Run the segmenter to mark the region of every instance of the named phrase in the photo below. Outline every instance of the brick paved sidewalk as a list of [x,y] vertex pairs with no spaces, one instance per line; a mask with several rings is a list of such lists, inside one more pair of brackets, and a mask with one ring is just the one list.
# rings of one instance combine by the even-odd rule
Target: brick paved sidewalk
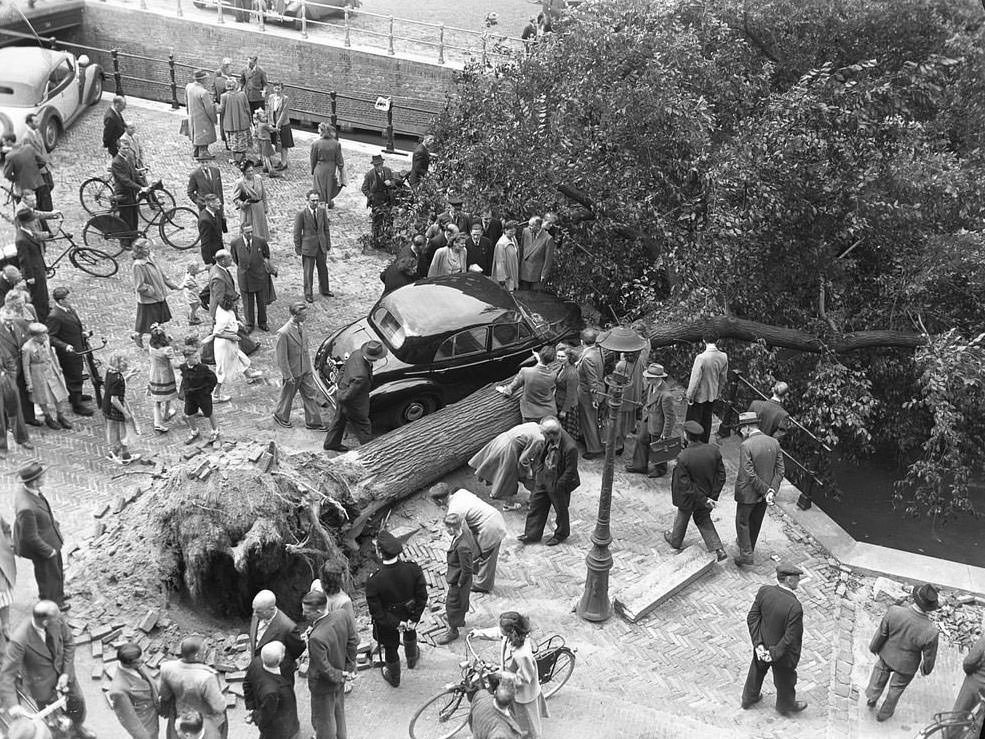
[[[559,547],[521,546],[512,538],[505,545],[495,594],[476,597],[468,626],[491,625],[500,611],[517,609],[531,614],[539,638],[558,631],[578,650],[578,664],[569,686],[551,701],[554,717],[546,721],[547,737],[830,737],[911,736],[937,711],[949,709],[960,678],[958,653],[945,644],[933,676],[913,681],[892,721],[877,726],[859,696],[872,662],[866,646],[884,605],[871,605],[872,578],[849,575],[777,508],[766,519],[755,568],[740,570],[728,561],[633,626],[616,617],[601,625],[585,623],[570,611],[583,590],[587,552],[598,499],[601,464],[582,462],[582,485],[572,498],[572,539]],[[745,616],[756,589],[773,580],[771,556],[795,561],[808,571],[800,595],[805,611],[804,653],[800,667],[799,695],[811,705],[799,718],[783,720],[772,710],[773,688],[767,679],[765,701],[750,711],[739,710],[739,695],[750,658]],[[78,540],[91,529],[90,511],[142,477],[139,468],[122,469],[106,461],[101,419],[78,419],[73,432],[32,431],[38,457],[51,466],[47,490],[70,539]],[[142,390],[149,364],[128,339],[135,311],[127,256],[123,256],[119,275],[102,281],[65,266],[50,285],[67,284],[86,323],[111,343],[100,355],[122,350],[135,360],[139,373],[130,383],[130,397],[145,433],[137,451],[175,461],[183,449],[181,426],[164,436],[150,436],[151,408]],[[673,517],[667,478],[656,481],[624,473],[618,460],[613,499],[613,592],[637,580],[672,554],[661,538]],[[379,254],[362,254],[356,240],[368,228],[368,216],[358,191],[349,186],[336,201],[330,269],[336,298],[315,303],[309,324],[319,336],[366,313],[380,292],[378,273],[387,260]],[[390,690],[375,674],[364,674],[349,701],[352,738],[406,737],[406,724],[418,704],[457,676],[457,660],[465,649],[461,641],[448,648],[425,647],[423,668],[410,674],[399,691]],[[277,386],[270,336],[257,334],[264,346],[253,359],[267,373],[264,382],[250,386],[237,379],[229,388],[234,399],[217,411],[225,436],[273,439],[288,447],[316,449],[323,437],[303,429],[282,430],[270,419]],[[269,324],[274,328],[286,320],[288,303],[300,295],[300,269],[291,244],[291,221],[310,183],[303,165],[310,137],[300,132],[288,177],[267,182],[272,194],[271,249],[281,271]],[[102,105],[72,127],[54,154],[56,206],[67,212],[67,227],[79,234],[84,220],[76,192],[83,179],[102,172],[107,160],[100,144]],[[179,117],[162,106],[132,101],[126,115],[137,124],[152,171],[182,200],[190,162],[187,142],[177,136]],[[445,542],[438,525],[438,510],[421,498],[396,508],[390,526],[422,524],[410,548],[440,585]],[[734,508],[731,492],[736,452],[733,441],[723,449],[730,470],[723,503],[712,516],[725,542],[732,548]],[[120,733],[93,683],[83,679],[95,727],[111,738]],[[343,145],[353,178],[368,168],[373,147]],[[23,559],[17,591],[18,616],[36,594],[29,566]],[[174,278],[192,257],[158,245],[156,256]],[[3,464],[3,488],[9,502],[15,470],[29,456],[15,449]],[[188,330],[176,296],[170,302],[176,318],[171,332],[178,338]],[[449,479],[485,495],[486,491],[464,470]],[[232,737],[248,737],[241,708],[234,713]],[[514,536],[522,530],[521,513],[506,514]],[[234,178],[233,167],[219,161],[228,193]],[[0,244],[12,239],[6,223],[0,229]],[[80,674],[88,675],[88,657],[80,656]],[[439,628],[441,611],[425,628]],[[687,544],[700,540],[692,528]],[[307,694],[299,690],[305,716]],[[1,509],[9,521],[11,503]]]

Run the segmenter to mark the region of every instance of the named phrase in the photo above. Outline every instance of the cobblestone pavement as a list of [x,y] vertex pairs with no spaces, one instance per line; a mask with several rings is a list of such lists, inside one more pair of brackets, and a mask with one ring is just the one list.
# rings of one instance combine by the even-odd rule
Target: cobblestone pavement
[[[603,625],[583,622],[571,610],[582,592],[601,475],[599,462],[582,463],[582,485],[572,499],[572,537],[562,547],[521,546],[512,538],[505,542],[495,594],[475,597],[468,626],[493,624],[499,612],[513,608],[531,614],[539,638],[558,632],[577,648],[578,665],[568,686],[551,701],[553,717],[546,722],[547,736],[588,737],[911,737],[935,712],[949,709],[960,678],[959,653],[944,645],[935,673],[910,685],[893,720],[877,725],[860,696],[873,661],[866,646],[885,604],[872,602],[872,579],[848,573],[778,509],[772,509],[764,527],[755,567],[740,571],[728,560],[633,626],[615,616]],[[772,581],[774,558],[794,561],[808,572],[799,593],[805,609],[805,639],[797,692],[811,706],[796,719],[782,719],[772,710],[773,688],[767,679],[765,701],[750,711],[739,710],[739,695],[751,654],[744,616],[759,585]],[[52,466],[46,486],[71,541],[87,535],[96,503],[109,501],[129,479],[104,458],[103,426],[98,417],[79,420],[73,432],[33,432],[37,456]],[[181,428],[163,436],[151,436],[151,407],[140,390],[146,378],[147,360],[127,339],[135,310],[126,256],[118,276],[97,280],[65,266],[50,283],[71,285],[76,304],[89,325],[110,341],[102,356],[121,350],[134,359],[140,372],[128,385],[144,433],[137,451],[175,462],[183,448]],[[613,498],[611,592],[631,585],[672,554],[659,535],[673,520],[667,478],[655,481],[624,473],[618,459]],[[309,322],[317,336],[365,313],[380,292],[378,274],[386,258],[362,253],[356,242],[369,221],[360,196],[351,186],[342,193],[332,214],[334,246],[329,267],[336,299],[318,299]],[[415,707],[456,676],[464,645],[460,641],[448,647],[425,646],[421,669],[407,674],[400,690],[391,690],[374,674],[364,672],[348,702],[353,739],[403,737]],[[217,411],[225,436],[273,439],[288,447],[315,449],[321,434],[277,428],[270,417],[277,383],[270,338],[258,333],[263,345],[254,362],[267,373],[263,383],[249,386],[237,379],[229,388],[234,400]],[[99,147],[102,105],[76,123],[55,152],[55,205],[67,213],[67,228],[81,234],[83,219],[76,192],[82,180],[101,171],[107,160]],[[286,319],[288,302],[300,294],[299,265],[291,247],[290,222],[309,185],[305,168],[294,164],[285,179],[268,181],[273,200],[271,249],[281,271],[269,325],[278,326]],[[181,201],[190,164],[186,141],[176,135],[179,118],[164,107],[132,101],[127,118],[137,123],[154,176],[160,176]],[[418,498],[397,508],[389,526],[419,525],[408,551],[431,572],[433,602],[441,603],[444,536],[439,531],[437,508]],[[734,513],[730,492],[734,476],[735,442],[728,442],[723,450],[730,467],[724,502],[713,515],[723,539],[731,545]],[[95,684],[83,677],[94,726],[107,738],[121,735]],[[3,464],[4,516],[11,515],[12,472],[30,456],[15,448]],[[158,245],[157,257],[174,278],[193,256]],[[36,593],[28,564],[23,560],[17,590],[18,616]],[[351,173],[364,172],[374,148],[345,144]],[[254,736],[241,707],[233,713],[231,738]],[[488,492],[464,470],[449,479],[484,495]],[[421,626],[427,640],[442,627],[440,607]],[[173,334],[180,337],[188,330],[175,298]],[[513,534],[522,531],[521,513],[506,513]],[[309,137],[300,133],[295,162],[304,158]],[[88,675],[91,657],[79,654],[79,675]],[[234,169],[220,161],[228,192]],[[307,690],[299,688],[303,716],[307,714]],[[0,243],[8,243],[13,235],[4,223]],[[692,528],[686,543],[699,541]]]

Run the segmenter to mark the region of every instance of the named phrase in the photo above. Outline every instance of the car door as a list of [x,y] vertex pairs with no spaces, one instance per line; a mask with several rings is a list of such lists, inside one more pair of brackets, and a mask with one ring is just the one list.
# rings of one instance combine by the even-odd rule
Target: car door
[[433,379],[445,388],[446,402],[453,402],[467,395],[496,378],[490,376],[488,351],[489,339],[489,326],[477,326],[453,334],[440,344],[436,352],[431,373]]
[[490,348],[489,371],[493,379],[503,379],[513,374],[522,366],[534,363],[531,352],[540,346],[529,325],[517,314],[514,320],[494,323],[490,328]]
[[79,98],[75,75],[75,62],[64,56],[50,71],[44,92],[44,105],[51,106],[57,110],[62,121],[68,121],[77,109]]

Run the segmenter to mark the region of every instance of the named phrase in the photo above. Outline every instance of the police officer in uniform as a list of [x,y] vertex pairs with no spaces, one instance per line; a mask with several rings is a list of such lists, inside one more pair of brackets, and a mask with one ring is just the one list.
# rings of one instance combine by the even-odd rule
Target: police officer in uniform
[[402,542],[387,531],[379,531],[376,542],[377,552],[382,562],[381,568],[367,580],[365,592],[367,603],[373,623],[373,636],[382,646],[384,653],[383,677],[392,687],[398,687],[400,682],[400,661],[398,649],[402,631],[404,649],[408,669],[414,669],[419,657],[416,629],[417,624],[427,604],[427,587],[421,567],[416,563],[398,559],[403,550]]

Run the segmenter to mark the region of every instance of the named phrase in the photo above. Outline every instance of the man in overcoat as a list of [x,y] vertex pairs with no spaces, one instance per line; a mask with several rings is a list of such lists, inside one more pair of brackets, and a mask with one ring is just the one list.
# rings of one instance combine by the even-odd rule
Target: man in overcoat
[[655,441],[669,438],[672,434],[677,420],[677,400],[666,382],[667,374],[661,364],[651,363],[643,373],[644,388],[642,399],[641,419],[632,461],[626,468],[629,473],[646,473],[648,477],[657,478],[666,474],[668,467],[666,462],[657,463],[650,470],[650,444]]
[[233,295],[237,293],[235,282],[231,269],[233,262],[231,253],[223,248],[215,253],[215,263],[210,270],[209,276],[210,294],[210,303],[209,308],[211,317],[214,321],[217,308],[225,295]]
[[118,95],[113,98],[111,105],[104,114],[102,139],[103,147],[107,149],[111,157],[115,157],[118,151],[118,143],[120,138],[126,131],[126,123],[123,117],[123,112],[126,107],[126,99],[122,96]]
[[203,262],[207,265],[211,265],[215,263],[216,254],[220,251],[224,250],[221,205],[220,199],[215,194],[209,193],[202,198],[205,205],[199,214],[198,223],[198,230],[200,242],[200,250]]
[[367,443],[372,438],[372,428],[369,416],[370,406],[370,391],[372,387],[373,362],[381,360],[387,355],[387,351],[381,342],[373,340],[364,343],[360,349],[352,352],[345,364],[338,382],[336,416],[323,444],[325,450],[344,452],[349,449],[341,444],[348,423],[352,426],[361,444]]
[[45,468],[36,461],[19,468],[20,484],[15,495],[14,547],[16,555],[32,560],[41,601],[54,601],[59,607],[64,607],[64,577],[61,551],[64,541],[58,522],[53,515],[51,507],[41,490],[44,479]]
[[218,208],[213,207],[218,215],[222,231],[226,232],[223,214],[224,196],[221,172],[214,163],[214,157],[210,154],[197,156],[200,165],[191,171],[186,191],[187,196],[200,212],[208,205],[207,197],[210,193],[218,198]]
[[392,216],[391,212],[395,182],[392,170],[384,165],[383,155],[377,154],[372,156],[371,160],[373,168],[365,174],[361,189],[366,199],[366,207],[371,208],[372,220],[372,237],[374,244],[378,244],[391,231],[392,223]]
[[120,646],[117,652],[118,664],[116,672],[107,692],[107,698],[122,727],[132,739],[159,739],[159,714],[160,704],[159,693],[156,681],[147,671],[142,661],[142,648],[135,643],[129,642]]
[[762,433],[758,426],[758,417],[755,413],[745,412],[739,415],[738,425],[745,438],[740,447],[738,470],[735,486],[737,543],[739,552],[734,560],[738,566],[752,565],[755,548],[768,505],[774,505],[776,493],[785,474],[783,453],[777,440]]
[[446,554],[446,568],[445,579],[448,585],[445,607],[447,626],[446,632],[434,641],[438,644],[447,644],[458,639],[459,629],[465,625],[465,617],[468,611],[473,578],[473,566],[476,544],[470,529],[461,515],[457,513],[447,513],[444,518],[445,527],[451,538]]
[[602,456],[604,452],[599,426],[600,418],[600,406],[604,400],[605,393],[604,376],[604,365],[600,349],[597,345],[598,330],[593,328],[586,328],[581,332],[582,352],[576,364],[579,379],[578,390],[578,412],[585,449],[584,458],[591,459]]
[[529,219],[527,227],[523,229],[520,246],[519,261],[519,280],[521,289],[540,290],[550,275],[553,264],[555,248],[554,240],[543,226],[543,219],[538,216],[534,216]]
[[83,394],[84,364],[83,359],[79,352],[84,351],[87,337],[92,334],[84,329],[79,315],[69,301],[70,289],[64,286],[58,286],[52,292],[54,303],[46,322],[49,332],[50,343],[54,348],[63,372],[73,412],[81,416],[93,416],[93,409],[86,404],[87,397]]
[[187,712],[196,711],[202,715],[206,727],[201,739],[224,739],[227,733],[226,703],[220,689],[218,673],[202,661],[204,643],[201,637],[191,636],[183,639],[179,645],[180,659],[163,662],[160,669],[160,696],[162,716],[168,719],[168,739],[176,739],[175,722],[178,717]]
[[285,645],[275,640],[265,644],[249,666],[243,686],[247,710],[252,712],[253,723],[260,732],[260,739],[296,739],[300,729],[296,697],[293,660],[287,658]]
[[44,241],[42,236],[32,229],[33,214],[29,209],[16,212],[15,219],[16,226],[15,245],[19,267],[30,292],[31,302],[35,309],[39,321],[46,321],[49,310],[49,298],[46,267],[44,255]]
[[742,694],[741,707],[746,710],[762,699],[761,688],[766,672],[772,669],[776,692],[776,709],[784,718],[803,711],[807,706],[806,702],[796,700],[797,668],[801,654],[803,631],[803,609],[795,594],[803,570],[795,566],[782,563],[776,567],[777,585],[761,587],[746,618],[754,652]]
[[116,202],[117,214],[126,223],[128,230],[133,233],[120,241],[129,246],[135,237],[138,230],[139,222],[138,204],[141,192],[145,187],[145,182],[127,155],[128,150],[123,143],[111,161],[110,170],[113,182],[114,195]]
[[263,331],[268,331],[267,314],[267,302],[269,277],[268,268],[270,253],[267,241],[253,234],[253,225],[244,223],[241,227],[241,235],[232,241],[230,248],[232,258],[237,267],[237,280],[242,297],[246,331],[251,333],[256,325]]
[[893,605],[889,607],[870,643],[869,650],[877,656],[866,691],[867,706],[873,709],[888,685],[885,698],[877,714],[877,721],[884,721],[891,717],[902,694],[918,671],[924,676],[930,675],[935,665],[939,639],[939,627],[929,618],[929,613],[939,608],[938,592],[932,585],[925,583],[913,589],[913,603],[908,606]]
[[[36,426],[43,424],[35,418],[34,405],[27,390],[22,358],[22,349],[29,337],[28,327],[29,323],[25,320],[11,317],[0,320],[0,352],[4,353],[3,363],[8,372],[15,377],[21,412],[25,424]],[[24,444],[19,438],[27,439],[26,430],[25,434],[17,439],[18,443]]]
[[295,253],[302,258],[304,296],[307,303],[314,303],[313,288],[314,273],[317,269],[319,289],[320,294],[327,297],[335,297],[330,288],[326,257],[331,248],[330,221],[324,206],[320,204],[320,195],[312,189],[308,193],[306,206],[296,214],[294,226],[294,241]]
[[534,476],[534,488],[530,496],[524,533],[517,538],[524,544],[540,541],[552,506],[555,513],[555,529],[553,534],[546,542],[546,546],[556,546],[570,536],[569,509],[571,493],[581,484],[578,469],[578,447],[554,416],[541,420],[540,427],[546,441],[535,463]]
[[280,425],[289,429],[292,425],[290,417],[295,395],[300,392],[304,411],[306,428],[314,430],[324,430],[318,401],[319,393],[313,377],[308,332],[304,328],[308,307],[304,302],[297,301],[290,305],[290,319],[278,330],[275,351],[277,364],[282,376],[282,385],[279,399],[274,414],[274,420]]
[[208,72],[202,69],[197,69],[193,75],[193,81],[186,86],[186,102],[189,136],[193,146],[192,156],[196,158],[200,156],[209,154],[209,145],[217,140],[216,130],[217,116],[216,106],[212,92],[206,87],[205,83],[208,78]]
[[711,511],[716,507],[726,476],[724,464],[719,447],[699,441],[704,431],[696,421],[686,421],[683,428],[689,445],[681,452],[675,465],[672,480],[672,502],[678,510],[672,530],[664,532],[664,537],[673,549],[681,549],[689,522],[693,519],[709,551],[716,553],[718,561],[724,561],[727,556],[711,517]]
[[86,703],[75,673],[74,657],[75,649],[74,638],[56,603],[49,600],[40,600],[33,608],[31,617],[22,622],[11,634],[0,671],[0,697],[3,707],[14,717],[25,714],[18,701],[17,690],[18,678],[26,691],[39,707],[44,707],[58,700],[60,692],[65,692],[67,699],[65,713],[72,723],[73,736],[79,739],[94,739],[95,735],[84,726],[86,715]]

